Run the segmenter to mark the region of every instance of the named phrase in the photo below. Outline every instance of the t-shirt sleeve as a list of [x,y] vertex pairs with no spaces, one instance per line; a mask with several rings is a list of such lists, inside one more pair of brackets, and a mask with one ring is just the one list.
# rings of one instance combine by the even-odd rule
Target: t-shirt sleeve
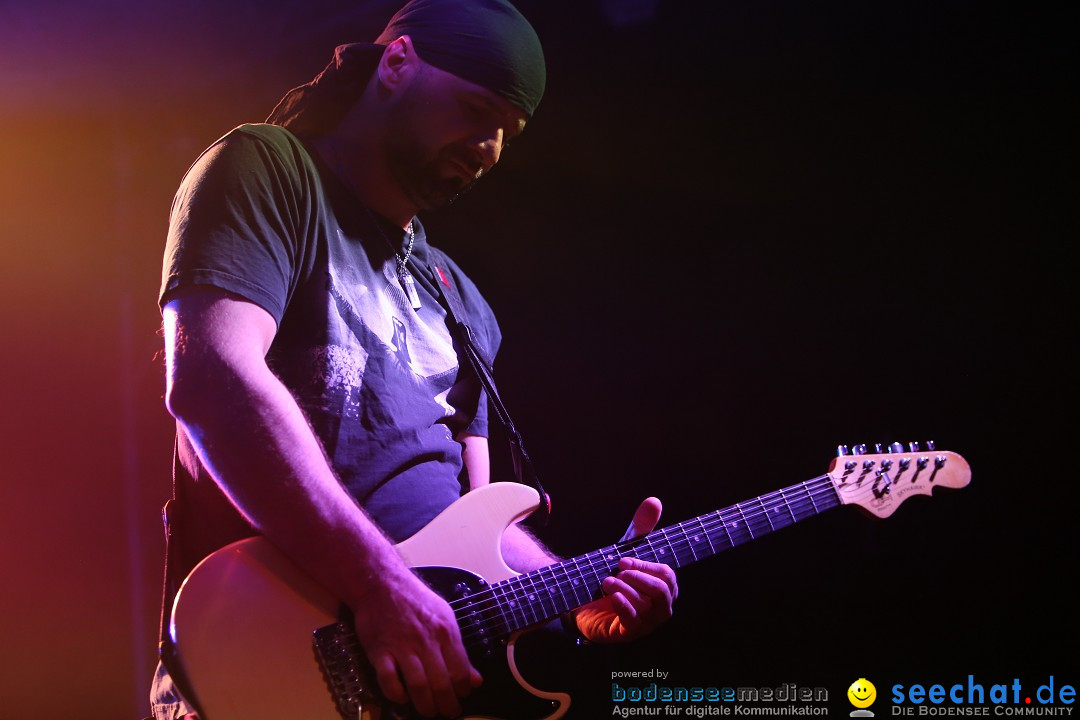
[[159,305],[164,306],[176,290],[194,285],[210,285],[236,294],[266,309],[279,324],[296,281],[306,230],[302,225],[304,197],[300,190],[303,180],[290,156],[260,137],[235,131],[210,147],[189,170],[173,202],[163,266]]

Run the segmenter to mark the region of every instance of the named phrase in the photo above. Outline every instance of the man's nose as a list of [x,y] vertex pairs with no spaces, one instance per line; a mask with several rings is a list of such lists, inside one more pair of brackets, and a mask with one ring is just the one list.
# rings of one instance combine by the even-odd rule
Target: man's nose
[[502,127],[494,127],[481,132],[474,138],[473,145],[480,155],[485,173],[499,161],[504,145],[504,133]]

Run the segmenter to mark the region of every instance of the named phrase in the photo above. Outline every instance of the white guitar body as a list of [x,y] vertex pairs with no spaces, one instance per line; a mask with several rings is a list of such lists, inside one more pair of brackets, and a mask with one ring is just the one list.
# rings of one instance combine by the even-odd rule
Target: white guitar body
[[[340,603],[262,538],[251,538],[232,543],[203,560],[186,579],[176,597],[171,616],[170,635],[189,687],[197,689],[195,700],[201,711],[201,720],[341,720],[311,647],[313,630],[338,622]],[[473,490],[451,505],[418,533],[395,547],[409,567],[439,566],[463,569],[494,583],[517,575],[503,560],[500,545],[506,527],[525,518],[538,507],[539,497],[534,489],[517,483],[498,483]],[[569,695],[543,692],[530,686],[517,672],[513,656],[515,634],[506,646],[512,676],[530,693],[553,702],[550,720],[563,716],[571,704]],[[360,718],[378,718],[377,708],[361,708]]]

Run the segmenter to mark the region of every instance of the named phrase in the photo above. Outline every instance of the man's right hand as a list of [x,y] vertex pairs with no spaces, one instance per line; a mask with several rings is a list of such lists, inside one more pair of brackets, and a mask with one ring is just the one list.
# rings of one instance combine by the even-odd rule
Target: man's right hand
[[401,704],[410,703],[421,714],[427,717],[438,715],[456,717],[462,712],[460,700],[481,684],[482,678],[467,657],[455,615],[447,602],[402,565],[401,571],[385,577],[353,605],[356,633],[375,672],[382,693],[390,701]]

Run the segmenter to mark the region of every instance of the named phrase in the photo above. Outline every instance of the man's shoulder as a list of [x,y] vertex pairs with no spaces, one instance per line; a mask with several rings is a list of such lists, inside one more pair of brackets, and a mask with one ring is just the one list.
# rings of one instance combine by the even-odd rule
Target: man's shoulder
[[219,138],[208,148],[206,152],[233,153],[242,156],[251,152],[262,154],[268,152],[275,157],[305,164],[311,161],[310,153],[300,139],[283,127],[269,124],[256,124],[252,123],[237,126]]
[[227,139],[233,136],[243,136],[253,138],[272,145],[284,147],[303,147],[301,141],[291,132],[282,126],[264,123],[246,123],[238,126],[225,135],[222,139]]
[[220,137],[207,147],[189,168],[188,179],[212,176],[221,179],[255,177],[271,174],[280,178],[289,177],[301,178],[318,175],[316,162],[310,152],[296,136],[281,126],[265,124],[244,124],[236,127]]

